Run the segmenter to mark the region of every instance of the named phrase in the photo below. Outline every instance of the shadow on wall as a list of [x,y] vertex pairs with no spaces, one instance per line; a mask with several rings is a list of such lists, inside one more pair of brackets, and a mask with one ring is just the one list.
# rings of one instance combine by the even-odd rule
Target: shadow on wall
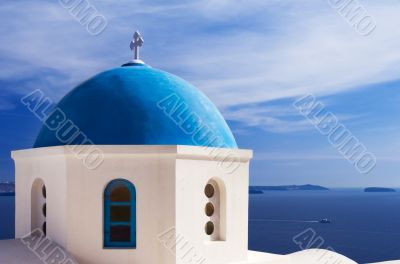
[[35,180],[32,185],[31,194],[31,229],[32,231],[38,228],[42,229],[45,235],[46,233],[46,216],[47,212],[46,197],[46,188],[43,180],[41,179],[35,179]]

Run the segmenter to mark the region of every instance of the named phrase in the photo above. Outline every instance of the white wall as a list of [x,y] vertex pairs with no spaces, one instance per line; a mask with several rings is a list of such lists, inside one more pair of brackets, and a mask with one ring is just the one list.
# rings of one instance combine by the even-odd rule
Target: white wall
[[[200,258],[205,258],[208,264],[219,264],[245,260],[247,259],[248,236],[248,200],[249,160],[252,154],[251,151],[235,150],[222,150],[221,157],[227,157],[232,156],[236,158],[230,162],[233,162],[231,169],[217,161],[213,160],[209,149],[187,149],[193,153],[178,158],[177,163],[177,196],[176,200],[177,212],[177,233],[186,238],[195,249]],[[210,237],[205,232],[205,223],[211,219],[205,213],[205,205],[209,200],[204,193],[204,189],[209,180],[216,178],[225,185],[226,199],[226,230],[225,241],[210,241]],[[185,263],[186,259],[178,256],[183,255],[178,253],[177,263]],[[197,157],[193,156],[197,152]]]
[[[234,153],[238,158],[233,161],[241,166],[231,174],[221,169],[220,162],[212,160],[213,153],[209,149],[187,146],[95,146],[101,149],[105,158],[103,163],[95,169],[88,169],[83,162],[64,146],[15,151],[12,155],[15,161],[17,185],[16,196],[16,236],[21,236],[30,231],[30,191],[34,178],[42,178],[47,188],[47,234],[74,255],[80,263],[96,264],[127,263],[164,264],[184,263],[181,249],[173,246],[176,241],[165,241],[159,236],[169,230],[169,235],[187,240],[187,244],[201,256],[206,258],[208,264],[222,264],[246,259],[247,249],[248,168],[248,161],[251,156],[251,151],[235,150],[222,150],[227,157]],[[106,186],[110,181],[119,178],[128,180],[135,185],[137,198],[137,249],[103,249],[103,193]],[[204,194],[204,186],[212,177],[217,177],[225,184],[227,204],[226,211],[226,241],[211,241],[204,231],[204,226],[208,218],[203,211],[208,198]],[[227,251],[230,254],[220,254]]]
[[61,150],[57,149],[39,149],[13,152],[12,156],[15,162],[16,172],[16,186],[15,235],[17,239],[31,232],[32,225],[31,220],[32,217],[31,212],[31,192],[34,181],[38,179],[42,180],[46,187],[46,193],[47,215],[46,219],[47,233],[56,242],[62,245],[66,243],[66,236],[67,232],[66,227],[66,209],[67,205],[66,201],[67,189],[66,178],[67,173],[66,166],[66,159]]
[[[125,153],[124,147],[111,147],[103,147],[105,159],[101,166],[94,170],[87,170],[81,161],[72,157],[68,159],[69,176],[68,207],[68,243],[67,247],[81,262],[94,264],[107,263],[127,263],[170,264],[174,263],[173,256],[157,239],[159,233],[174,225],[175,217],[174,197],[175,189],[174,183],[175,171],[175,158],[171,155],[159,154],[155,148],[154,153],[141,153],[140,148],[130,148],[132,153]],[[110,181],[121,178],[127,180],[135,185],[136,190],[137,208],[136,212],[137,220],[137,249],[103,249],[103,193],[106,186]]]

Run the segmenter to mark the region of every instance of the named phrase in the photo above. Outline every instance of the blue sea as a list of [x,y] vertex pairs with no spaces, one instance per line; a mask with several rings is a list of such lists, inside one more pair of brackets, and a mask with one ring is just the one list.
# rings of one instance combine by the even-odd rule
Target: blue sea
[[14,234],[15,204],[15,197],[13,196],[0,196],[0,239],[5,239],[14,238]]
[[[249,249],[280,254],[286,254],[301,250],[299,246],[294,242],[293,237],[297,241],[303,239],[308,240],[309,236],[305,239],[309,232],[305,235],[297,236],[306,230],[313,230],[315,237],[312,239],[322,238],[324,243],[321,248],[330,248],[353,259],[359,263],[364,263],[400,259],[400,192],[394,193],[365,193],[361,190],[351,189],[339,189],[341,190],[321,191],[271,191],[258,195],[250,195],[249,230]],[[14,234],[14,197],[0,196],[0,239],[12,238]],[[330,219],[333,223],[327,224],[317,223],[324,218]]]
[[[364,263],[400,259],[400,192],[394,193],[366,193],[359,189],[342,189],[327,191],[271,191],[258,195],[250,195],[249,230],[249,249],[281,254],[292,253],[301,249],[293,240],[298,241],[302,239],[310,241],[307,235],[315,235],[314,240],[320,236],[324,242],[321,248],[332,248],[337,252],[347,256],[359,263]],[[323,224],[316,222],[325,218],[331,219],[332,223],[328,224]],[[295,237],[308,229],[315,233],[308,232],[296,238]]]

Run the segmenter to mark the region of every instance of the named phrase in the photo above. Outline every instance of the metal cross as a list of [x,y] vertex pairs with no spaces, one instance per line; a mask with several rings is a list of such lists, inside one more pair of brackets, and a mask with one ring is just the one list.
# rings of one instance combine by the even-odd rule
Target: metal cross
[[134,51],[134,60],[139,60],[139,47],[141,47],[143,45],[144,41],[139,32],[140,31],[136,31],[133,36],[133,39],[130,44],[130,49]]

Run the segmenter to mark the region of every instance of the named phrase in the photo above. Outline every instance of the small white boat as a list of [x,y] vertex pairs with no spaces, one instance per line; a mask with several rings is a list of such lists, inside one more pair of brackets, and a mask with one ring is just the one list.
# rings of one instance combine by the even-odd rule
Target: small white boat
[[332,223],[331,220],[330,220],[326,218],[319,220],[319,223],[325,224]]

